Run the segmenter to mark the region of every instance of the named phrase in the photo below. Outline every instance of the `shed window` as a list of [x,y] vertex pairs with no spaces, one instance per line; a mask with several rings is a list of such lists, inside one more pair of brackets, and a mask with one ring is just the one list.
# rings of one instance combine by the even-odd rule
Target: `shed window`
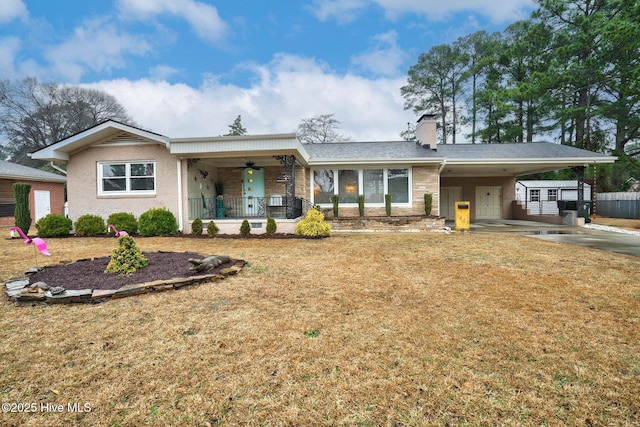
[[558,190],[556,189],[549,189],[547,193],[548,199],[548,201],[557,201],[558,199]]
[[98,163],[98,178],[99,186],[98,190],[99,194],[155,194],[156,186],[155,162],[124,162],[120,163]]
[[538,189],[532,190],[534,189],[530,190],[530,201],[535,202],[541,201],[540,200],[540,190]]

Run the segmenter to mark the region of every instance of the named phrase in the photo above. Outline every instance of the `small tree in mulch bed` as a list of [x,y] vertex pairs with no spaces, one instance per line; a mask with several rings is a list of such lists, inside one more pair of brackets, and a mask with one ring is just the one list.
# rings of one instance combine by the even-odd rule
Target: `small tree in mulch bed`
[[277,225],[275,219],[269,216],[268,218],[267,216],[266,233],[268,235],[273,235],[276,233],[277,229]]
[[211,237],[216,237],[216,236],[220,230],[218,226],[216,225],[214,221],[210,221],[207,225],[207,234]]
[[104,273],[116,273],[122,276],[130,276],[139,269],[148,265],[148,260],[142,253],[135,243],[134,239],[129,236],[123,236],[118,239],[119,247],[113,250],[112,257]]
[[202,235],[203,231],[203,224],[201,219],[200,218],[196,218],[192,223],[191,227],[192,229],[192,234],[197,235]]
[[244,219],[242,223],[240,229],[240,234],[243,236],[249,236],[251,232],[250,224],[249,224],[248,220]]

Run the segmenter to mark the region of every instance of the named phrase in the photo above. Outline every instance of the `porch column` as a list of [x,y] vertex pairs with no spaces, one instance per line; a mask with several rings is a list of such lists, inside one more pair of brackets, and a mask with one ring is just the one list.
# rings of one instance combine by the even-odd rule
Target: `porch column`
[[282,155],[274,157],[284,166],[286,208],[286,219],[296,218],[295,205],[295,162],[296,160],[294,155]]
[[584,207],[584,174],[585,166],[572,167],[577,177],[577,218],[586,218]]

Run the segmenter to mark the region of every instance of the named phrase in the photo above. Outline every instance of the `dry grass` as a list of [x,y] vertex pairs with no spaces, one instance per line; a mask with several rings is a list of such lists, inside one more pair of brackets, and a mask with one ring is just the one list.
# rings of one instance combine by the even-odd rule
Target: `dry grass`
[[[409,234],[338,235],[326,240],[193,240],[177,238],[137,238],[142,250],[194,250],[210,254],[228,254],[250,262],[238,276],[213,284],[90,305],[17,307],[2,302],[0,322],[0,402],[90,403],[91,413],[0,414],[2,425],[38,426],[247,425],[350,425],[354,426],[485,425],[540,425],[631,426],[640,424],[640,258],[542,241],[522,236],[478,234]],[[53,260],[109,255],[115,239],[47,239]],[[19,240],[0,240],[0,281],[33,265],[32,251]]]

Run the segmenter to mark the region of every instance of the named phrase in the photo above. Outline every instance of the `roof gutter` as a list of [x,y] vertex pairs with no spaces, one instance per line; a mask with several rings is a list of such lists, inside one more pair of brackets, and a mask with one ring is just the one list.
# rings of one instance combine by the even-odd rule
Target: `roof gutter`
[[56,170],[60,172],[66,176],[67,174],[68,173],[64,170],[58,167],[54,164],[54,161],[51,161],[50,164],[51,167]]
[[445,159],[443,159],[443,161],[440,167],[439,166],[438,174],[440,175],[442,171],[446,165],[447,164],[447,160]]

